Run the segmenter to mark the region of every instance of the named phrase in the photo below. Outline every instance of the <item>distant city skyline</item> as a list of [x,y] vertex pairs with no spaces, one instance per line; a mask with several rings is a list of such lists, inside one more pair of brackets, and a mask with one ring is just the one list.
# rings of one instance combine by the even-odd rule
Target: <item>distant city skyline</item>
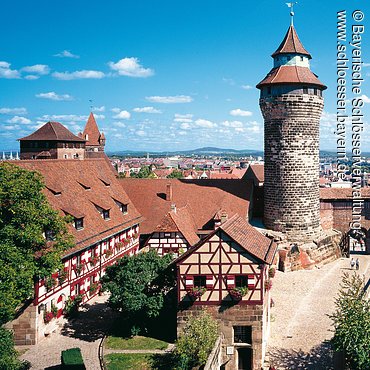
[[[139,0],[132,2],[114,0],[103,4],[99,1],[77,1],[67,0],[51,8],[46,1],[23,2],[16,0],[2,4],[3,18],[0,27],[3,37],[0,55],[0,124],[1,150],[17,150],[20,144],[15,140],[31,133],[49,120],[59,121],[76,134],[84,128],[91,106],[100,129],[105,133],[107,140],[106,151],[144,151],[148,152],[186,150],[204,147],[263,150],[263,121],[258,104],[259,92],[254,86],[272,69],[272,54],[281,42],[290,24],[289,10],[284,1],[263,0],[258,2],[209,0],[178,2],[166,0],[155,2]],[[320,150],[335,150],[336,60],[336,12],[347,9],[348,33],[350,37],[351,13],[357,7],[365,12],[365,31],[362,44],[365,114],[365,130],[362,147],[363,151],[370,151],[369,118],[370,108],[370,36],[367,25],[370,14],[364,2],[358,1],[350,5],[344,0],[335,1],[301,0],[295,9],[295,27],[304,46],[312,54],[311,68],[328,87],[324,94],[325,106],[322,120]]]

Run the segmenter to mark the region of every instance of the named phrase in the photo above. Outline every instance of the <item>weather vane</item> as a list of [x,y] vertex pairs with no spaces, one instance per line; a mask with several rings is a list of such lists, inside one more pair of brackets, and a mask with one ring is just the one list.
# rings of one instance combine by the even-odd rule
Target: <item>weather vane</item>
[[93,101],[92,99],[89,99],[90,105],[90,109],[92,112],[93,108],[93,103],[92,105]]
[[294,14],[295,16],[294,9],[294,5],[299,4],[296,2],[289,2],[291,3],[286,3],[287,6],[291,9],[290,13],[291,19],[291,24],[293,27]]

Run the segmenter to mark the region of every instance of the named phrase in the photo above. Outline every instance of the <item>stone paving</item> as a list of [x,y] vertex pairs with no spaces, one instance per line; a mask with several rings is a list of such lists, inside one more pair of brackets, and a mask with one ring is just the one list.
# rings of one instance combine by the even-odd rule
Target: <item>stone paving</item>
[[[275,365],[279,369],[302,369],[327,370],[334,369],[332,352],[328,341],[333,337],[332,322],[327,315],[333,313],[335,308],[334,300],[338,292],[342,274],[346,272],[351,272],[350,259],[346,258],[341,259],[310,271],[306,270],[287,273],[277,272],[271,294],[275,304],[271,311],[272,316],[271,331],[268,346],[268,357],[269,363]],[[367,282],[370,277],[370,256],[354,255],[360,259],[360,267],[359,272],[362,277],[364,273]]]
[[108,296],[102,296],[93,298],[80,313],[79,318],[70,321],[64,320],[57,330],[34,346],[20,346],[17,348],[21,351],[27,348],[30,348],[20,357],[31,362],[33,370],[44,370],[42,369],[54,370],[59,369],[61,362],[61,351],[70,348],[77,347],[81,348],[83,359],[88,370],[98,370],[100,367],[98,352],[99,345],[104,335],[110,326],[116,315],[104,304]]

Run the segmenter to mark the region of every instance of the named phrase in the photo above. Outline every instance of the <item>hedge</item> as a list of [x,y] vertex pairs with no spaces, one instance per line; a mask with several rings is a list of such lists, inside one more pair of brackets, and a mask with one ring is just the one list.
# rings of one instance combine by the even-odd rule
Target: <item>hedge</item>
[[86,370],[82,356],[80,348],[73,348],[66,350],[62,351],[61,357],[62,367],[63,369],[80,370]]

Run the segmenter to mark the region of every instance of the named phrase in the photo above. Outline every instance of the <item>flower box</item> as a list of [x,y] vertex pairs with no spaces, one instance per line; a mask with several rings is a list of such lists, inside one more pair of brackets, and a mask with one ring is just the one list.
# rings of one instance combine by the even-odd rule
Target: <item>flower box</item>
[[187,290],[187,293],[190,298],[195,299],[199,298],[205,293],[207,289],[204,287],[192,287]]
[[229,290],[229,294],[232,298],[232,299],[236,301],[240,301],[248,292],[249,291],[248,287],[234,287]]
[[272,281],[269,279],[265,281],[264,286],[266,291],[269,291],[272,287]]
[[271,267],[268,272],[269,278],[274,278],[276,273],[276,269],[273,267]]

